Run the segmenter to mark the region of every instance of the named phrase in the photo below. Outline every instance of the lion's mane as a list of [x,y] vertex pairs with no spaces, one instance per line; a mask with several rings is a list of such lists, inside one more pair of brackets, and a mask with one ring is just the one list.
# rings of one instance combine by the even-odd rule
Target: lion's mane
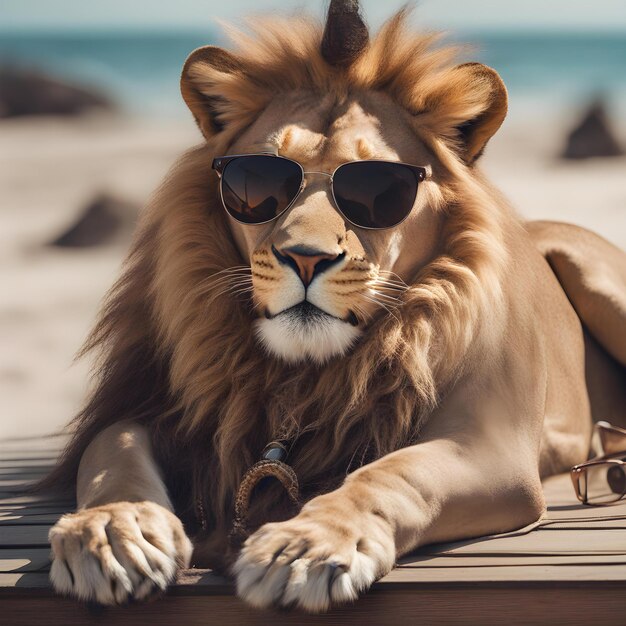
[[[57,470],[47,479],[48,486],[73,485],[81,455],[91,439],[107,425],[125,418],[138,418],[150,427],[165,477],[184,510],[201,498],[215,528],[228,522],[234,493],[243,474],[281,427],[298,440],[291,464],[310,494],[340,480],[347,470],[415,441],[425,418],[431,413],[447,389],[495,339],[501,300],[501,278],[506,257],[505,232],[512,221],[500,200],[476,172],[455,155],[460,123],[479,105],[475,84],[470,91],[454,68],[458,50],[438,46],[436,36],[411,34],[404,10],[383,27],[357,62],[346,71],[329,67],[319,53],[322,25],[303,19],[256,21],[253,34],[234,33],[244,71],[226,74],[206,66],[200,76],[208,93],[213,89],[224,131],[186,154],[173,169],[144,212],[121,278],[110,292],[99,320],[82,353],[97,352],[96,388],[74,423],[75,434]],[[440,193],[430,200],[447,215],[437,255],[422,269],[391,314],[379,315],[350,354],[320,367],[313,364],[289,366],[267,356],[254,338],[254,313],[246,302],[208,287],[213,276],[224,269],[242,263],[217,198],[216,180],[210,169],[212,156],[223,152],[276,93],[296,90],[336,93],[338,100],[353,90],[383,90],[414,115],[415,131],[433,154]]]

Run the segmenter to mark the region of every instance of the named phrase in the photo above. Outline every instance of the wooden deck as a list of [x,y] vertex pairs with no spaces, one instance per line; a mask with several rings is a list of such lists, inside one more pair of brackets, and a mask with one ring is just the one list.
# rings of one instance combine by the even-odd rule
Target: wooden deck
[[501,536],[428,547],[406,558],[370,592],[352,606],[339,608],[323,616],[306,616],[296,612],[259,612],[248,608],[233,595],[232,584],[206,570],[188,570],[162,599],[109,610],[54,596],[48,585],[49,551],[47,531],[59,516],[72,508],[72,503],[23,494],[25,484],[46,472],[53,462],[60,444],[54,440],[0,441],[0,623],[9,626],[91,624],[185,625],[310,624],[462,624],[626,624],[626,501],[609,507],[593,508],[577,504],[568,475],[554,477],[544,484],[549,512],[538,528]]

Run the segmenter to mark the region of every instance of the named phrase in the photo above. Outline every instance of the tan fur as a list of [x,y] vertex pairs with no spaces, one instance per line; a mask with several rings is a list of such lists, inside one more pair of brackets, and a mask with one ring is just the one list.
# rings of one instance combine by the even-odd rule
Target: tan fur
[[[107,502],[149,500],[167,510],[169,503],[154,458],[158,461],[176,510],[196,537],[196,564],[227,565],[238,555],[228,553],[225,538],[232,516],[233,496],[245,470],[256,461],[266,442],[279,435],[295,442],[289,459],[302,485],[306,505],[294,519],[264,525],[248,539],[235,565],[239,593],[253,605],[294,604],[314,612],[353,598],[390,569],[398,556],[422,544],[512,529],[533,521],[543,512],[539,477],[584,459],[592,423],[584,376],[584,348],[580,321],[521,222],[472,164],[505,117],[506,91],[493,71],[478,65],[453,65],[459,51],[435,46],[436,36],[410,34],[402,11],[387,24],[351,66],[341,70],[328,66],[320,54],[321,26],[305,19],[256,21],[254,35],[234,34],[239,47],[235,55],[206,49],[191,56],[183,72],[183,93],[208,142],[181,158],[146,210],[126,268],[87,347],[102,350],[100,385],[77,422],[77,434],[52,482],[72,482],[82,456],[79,480],[93,490],[117,462],[85,449],[94,440],[97,450],[123,449],[114,423],[129,419],[153,440],[123,462],[124,473],[137,473],[132,496],[118,494],[115,479]],[[361,231],[345,223],[329,200],[326,176],[309,175],[305,191],[293,208],[270,225],[245,227],[228,220],[219,201],[211,160],[218,154],[253,152],[266,143],[302,163],[306,171],[328,172],[349,159],[380,158],[432,166],[433,177],[421,185],[414,209],[402,226],[385,231]],[[258,340],[266,310],[273,315],[299,301],[302,286],[292,269],[279,265],[271,249],[305,243],[330,254],[346,253],[344,261],[315,280],[307,294],[341,323],[353,311],[360,333],[351,346],[293,364],[269,355]],[[270,489],[256,497],[257,524],[281,518],[280,495]],[[103,502],[79,495],[87,529]],[[199,530],[194,512],[198,501],[206,513],[207,529]],[[80,536],[61,521],[54,536]],[[185,562],[185,547],[167,553],[171,561]],[[180,531],[172,521],[164,524],[164,534]],[[65,578],[59,589],[72,592]]]

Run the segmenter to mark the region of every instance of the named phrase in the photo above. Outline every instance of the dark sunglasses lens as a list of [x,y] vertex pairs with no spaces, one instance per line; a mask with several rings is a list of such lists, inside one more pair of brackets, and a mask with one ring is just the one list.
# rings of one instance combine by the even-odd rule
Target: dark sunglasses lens
[[335,173],[333,179],[334,196],[338,207],[347,219],[358,226],[373,228],[387,228],[398,224],[410,213],[416,198],[418,183],[417,174],[408,166],[398,163],[370,161],[361,161],[342,165]]
[[279,157],[258,155],[236,157],[225,166],[221,181],[223,202],[230,215],[240,222],[256,224],[268,221],[281,214],[297,196],[302,182],[302,170],[297,163]]

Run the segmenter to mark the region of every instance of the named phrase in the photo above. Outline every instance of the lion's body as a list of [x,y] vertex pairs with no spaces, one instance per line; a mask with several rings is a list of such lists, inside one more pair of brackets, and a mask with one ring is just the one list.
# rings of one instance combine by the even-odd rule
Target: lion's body
[[[73,589],[60,563],[73,555],[62,540],[95,532],[146,500],[166,509],[172,507],[196,536],[196,564],[216,566],[237,556],[226,551],[236,488],[267,442],[278,436],[291,441],[290,461],[308,503],[292,521],[267,525],[249,539],[236,565],[240,593],[255,605],[293,601],[312,611],[352,597],[391,567],[397,556],[422,544],[514,529],[535,520],[544,510],[539,477],[563,470],[587,457],[593,416],[624,420],[623,387],[626,264],[623,254],[604,241],[548,224],[525,225],[472,164],[504,117],[503,89],[486,69],[450,65],[452,51],[431,49],[432,38],[407,35],[402,16],[396,18],[346,71],[328,67],[318,50],[321,31],[307,22],[269,25],[259,41],[247,40],[238,60],[210,50],[189,61],[182,90],[208,141],[185,156],[169,176],[144,215],[124,276],[116,287],[87,347],[104,350],[99,387],[79,418],[77,435],[53,481],[72,481],[78,471],[80,513],[55,526],[53,581],[59,589],[111,602],[112,595],[85,587]],[[213,155],[247,153],[268,142],[312,171],[328,172],[349,159],[381,158],[433,166],[433,180],[422,184],[412,215],[397,229],[356,234],[333,209],[321,180],[310,184],[296,207],[267,227],[244,227],[225,218],[209,167]],[[271,252],[303,243],[346,259],[304,290],[309,301],[329,314],[319,335],[289,332],[280,315],[302,300],[300,279]],[[180,537],[183,529],[164,516],[151,535],[171,562],[186,563],[189,549]],[[282,516],[275,492],[260,493],[254,513],[257,525]],[[561,266],[553,251],[576,250],[581,237],[594,253]],[[594,261],[610,257],[618,268],[594,290]],[[606,306],[611,330],[593,321]],[[117,599],[128,597],[136,584],[131,575]],[[348,311],[357,312],[357,329],[343,322]],[[572,267],[587,271],[591,281],[576,280]],[[282,597],[275,597],[290,572],[296,572]],[[611,374],[600,378],[588,369],[599,364]],[[340,567],[336,585],[320,581]],[[276,553],[281,555],[266,577],[261,576]],[[585,336],[577,310],[594,337]],[[121,563],[135,563],[129,548]],[[135,523],[147,524],[143,508]]]

